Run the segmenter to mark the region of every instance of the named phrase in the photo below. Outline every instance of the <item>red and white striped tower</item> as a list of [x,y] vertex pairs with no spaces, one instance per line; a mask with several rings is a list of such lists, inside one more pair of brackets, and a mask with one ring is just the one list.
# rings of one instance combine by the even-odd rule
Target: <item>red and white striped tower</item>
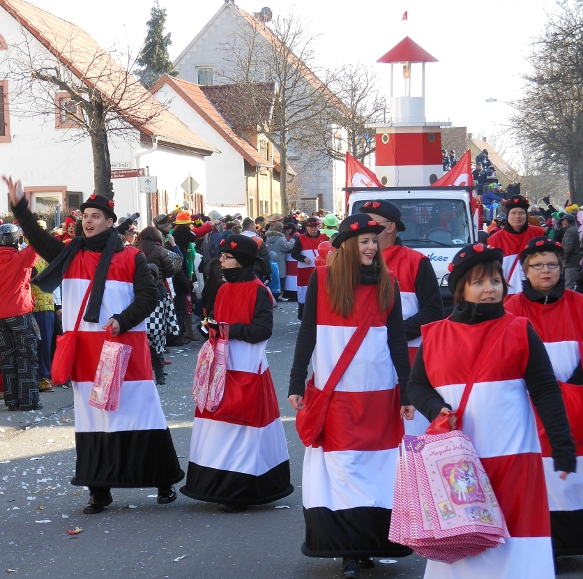
[[[425,115],[425,62],[438,62],[434,57],[407,36],[376,62],[391,63],[390,105],[391,118],[389,123],[376,124],[376,174],[382,184],[389,187],[406,186],[421,186],[428,185],[442,176],[441,135],[440,127],[451,125],[446,122],[427,122]],[[411,96],[412,80],[412,65],[416,63],[421,63],[421,96]],[[395,72],[395,64],[402,64],[403,83],[400,83],[401,89],[396,91]]]

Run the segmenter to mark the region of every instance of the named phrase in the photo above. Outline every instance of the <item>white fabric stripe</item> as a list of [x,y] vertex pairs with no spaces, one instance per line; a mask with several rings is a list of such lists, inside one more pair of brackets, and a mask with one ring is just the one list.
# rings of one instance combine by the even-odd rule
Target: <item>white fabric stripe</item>
[[564,341],[560,342],[544,342],[545,347],[549,356],[556,378],[561,381],[566,383],[579,363],[580,355],[578,346],[576,341]]
[[233,424],[196,417],[194,421],[191,439],[189,461],[204,467],[259,476],[289,459],[286,441],[281,419],[277,418],[270,424],[261,428]]
[[402,316],[404,320],[418,313],[419,309],[419,305],[417,297],[414,292],[409,292],[401,291],[400,295],[401,297],[402,312]]
[[571,511],[583,509],[583,457],[579,456],[577,459],[577,471],[568,475],[566,481],[559,478],[560,473],[554,471],[553,460],[551,457],[543,457],[543,463],[550,511]]
[[287,291],[297,291],[297,276],[293,275],[286,275],[285,279],[284,290]]
[[408,347],[418,347],[421,345],[422,341],[422,337],[420,336],[412,340],[408,341]]
[[503,272],[505,277],[509,284],[508,291],[508,295],[519,293],[522,291],[522,281],[525,277],[519,260],[517,263],[512,274],[512,278],[510,280],[508,277],[513,266],[516,260],[517,254],[513,255],[503,257]]
[[315,266],[315,260],[318,254],[316,250],[309,249],[305,249],[301,251],[301,255],[305,257],[307,257],[311,260],[311,264],[307,264],[303,262],[299,261],[298,262],[298,268],[309,268],[307,267],[314,268]]
[[[387,370],[393,366],[387,343],[387,331],[386,326],[379,326],[370,328],[354,358],[335,389],[336,391],[353,392],[374,391],[391,389],[395,387],[395,373]],[[313,358],[313,366],[316,379],[316,387],[322,389],[352,335],[356,331],[356,327],[317,325],[317,340]]]
[[[475,383],[468,400],[466,411],[463,416],[463,432],[470,437],[478,454],[482,458],[513,455],[522,453],[541,452],[533,411],[523,379],[503,381]],[[456,384],[435,388],[439,393],[454,410],[458,408],[465,384]],[[491,416],[493,421],[484,421],[481,417],[476,423],[476,417]]]
[[265,353],[267,340],[256,344],[252,344],[239,340],[233,339],[229,339],[229,348],[227,366],[228,370],[248,372],[256,374],[261,370],[261,374],[267,369],[268,365],[267,358]]
[[302,286],[298,284],[297,285],[297,298],[299,303],[305,303],[305,299],[307,291],[307,286]]
[[302,499],[304,508],[325,507],[333,511],[362,507],[377,507],[392,509],[398,449],[391,449],[380,451],[346,451],[324,452],[322,448],[307,447],[304,457],[302,480]]
[[[79,330],[83,332],[102,331],[102,327],[114,314],[118,314],[130,305],[134,299],[134,289],[132,283],[106,280],[104,294],[100,312],[99,323],[87,323],[82,318]],[[80,307],[90,280],[80,279],[66,279],[62,283],[63,293],[62,301],[63,305],[63,331],[73,331],[79,310],[74,306]],[[129,331],[146,331],[146,324],[145,320]]]
[[404,427],[406,435],[417,436],[425,434],[426,430],[429,425],[429,421],[416,409],[413,420],[404,420]]
[[506,538],[505,543],[474,557],[467,557],[452,564],[428,560],[424,579],[555,579],[555,574],[553,562],[551,541],[548,537],[536,538]]
[[155,384],[151,379],[143,381],[131,381],[123,383],[120,396],[119,407],[118,411],[106,411],[94,408],[88,404],[93,385],[92,382],[73,382],[75,417],[75,432],[115,432],[135,430],[146,430],[167,429],[167,423],[161,407],[159,396]]

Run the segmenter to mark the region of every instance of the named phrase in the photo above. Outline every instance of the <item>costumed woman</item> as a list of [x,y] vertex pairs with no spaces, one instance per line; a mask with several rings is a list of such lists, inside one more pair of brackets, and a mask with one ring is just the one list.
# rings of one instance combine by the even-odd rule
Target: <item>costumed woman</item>
[[278,403],[265,352],[273,327],[273,303],[270,292],[254,274],[254,264],[259,261],[257,244],[252,238],[233,233],[219,245],[221,265],[226,282],[218,291],[211,317],[218,322],[228,324],[228,354],[226,378],[223,398],[215,412],[196,409],[193,426],[186,485],[179,490],[188,497],[202,501],[218,503],[222,512],[235,513],[247,510],[248,506],[270,503],[291,494],[294,488],[290,483],[289,456]]
[[[543,343],[526,319],[506,313],[502,301],[508,291],[502,268],[503,250],[479,243],[463,247],[454,257],[448,281],[456,306],[450,318],[422,327],[422,344],[415,358],[407,392],[414,406],[431,421],[441,414],[449,414],[457,408],[471,372],[477,372],[463,417],[463,432],[469,436],[485,469],[505,518],[510,536],[504,543],[477,556],[464,558],[451,564],[428,559],[425,579],[512,579],[516,577],[535,577],[539,579],[555,578],[550,535],[550,521],[541,452],[531,400],[541,418],[549,437],[558,486],[576,467],[575,447],[570,433],[562,397]],[[457,419],[453,413],[450,418],[450,428],[457,427]],[[495,352],[496,362],[486,353],[487,349]]]
[[512,296],[505,305],[506,310],[518,316],[526,317],[542,340],[549,356],[554,372],[562,391],[573,438],[577,449],[577,473],[568,477],[567,481],[558,480],[553,468],[553,461],[547,435],[539,424],[539,434],[543,455],[543,461],[551,519],[551,537],[555,556],[583,554],[583,375],[580,356],[583,351],[583,295],[567,289],[561,275],[563,268],[563,252],[561,244],[545,236],[531,239],[520,254],[521,264],[527,279],[523,283],[523,292]]
[[[297,412],[298,430],[306,447],[303,466],[302,489],[306,536],[302,551],[306,556],[324,558],[343,557],[341,577],[349,579],[359,578],[359,567],[373,567],[373,557],[410,555],[411,549],[388,541],[396,470],[398,447],[404,433],[402,417],[412,419],[414,410],[396,384],[407,384],[410,367],[398,285],[388,271],[378,249],[377,235],[385,228],[362,212],[344,219],[332,243],[338,250],[328,257],[327,265],[318,267],[309,282],[302,322],[297,339],[289,390],[289,402]],[[314,389],[328,391],[332,389],[322,431],[312,443],[307,443],[298,423],[305,416],[308,425],[324,418],[319,412],[314,421],[308,414]],[[306,389],[306,380],[310,358],[315,374]]]
[[[76,446],[77,453],[76,472],[71,484],[90,487],[90,499],[84,510],[85,514],[98,514],[113,501],[111,487],[129,488],[158,487],[158,504],[172,503],[177,496],[172,486],[185,476],[180,467],[152,375],[145,320],[157,305],[157,290],[143,253],[133,246],[124,246],[113,225],[117,221],[112,200],[100,195],[92,195],[81,205],[83,232],[66,243],[51,236],[37,224],[29,209],[21,184],[5,177],[13,210],[31,246],[50,264],[34,281],[44,291],[52,291],[62,283],[63,333],[72,332],[87,295],[88,300],[79,328],[71,377],[74,391]],[[130,345],[132,349],[119,400],[119,409],[113,412],[101,410],[88,404],[105,335],[108,325],[116,341]]]

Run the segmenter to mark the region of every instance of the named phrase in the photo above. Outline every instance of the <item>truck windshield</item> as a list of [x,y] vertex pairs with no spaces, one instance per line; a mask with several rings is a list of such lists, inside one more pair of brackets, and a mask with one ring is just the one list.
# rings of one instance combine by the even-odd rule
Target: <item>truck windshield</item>
[[[404,245],[411,247],[443,246],[452,247],[471,243],[471,236],[464,204],[462,200],[424,199],[391,199],[392,203],[398,207],[401,213],[401,220],[406,229],[398,234]],[[363,206],[366,201],[356,201],[351,208],[353,213],[357,212]]]

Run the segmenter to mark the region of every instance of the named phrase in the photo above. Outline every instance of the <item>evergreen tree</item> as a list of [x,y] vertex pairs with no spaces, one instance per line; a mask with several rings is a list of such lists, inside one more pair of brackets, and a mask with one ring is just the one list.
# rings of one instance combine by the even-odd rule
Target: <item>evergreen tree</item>
[[178,72],[174,69],[173,64],[169,59],[168,48],[172,44],[170,32],[165,35],[164,32],[167,11],[159,6],[158,0],[155,1],[151,9],[151,17],[147,24],[147,35],[139,57],[136,62],[142,68],[138,72],[138,76],[142,84],[148,89],[152,87],[162,75],[166,73],[172,76],[177,76]]

